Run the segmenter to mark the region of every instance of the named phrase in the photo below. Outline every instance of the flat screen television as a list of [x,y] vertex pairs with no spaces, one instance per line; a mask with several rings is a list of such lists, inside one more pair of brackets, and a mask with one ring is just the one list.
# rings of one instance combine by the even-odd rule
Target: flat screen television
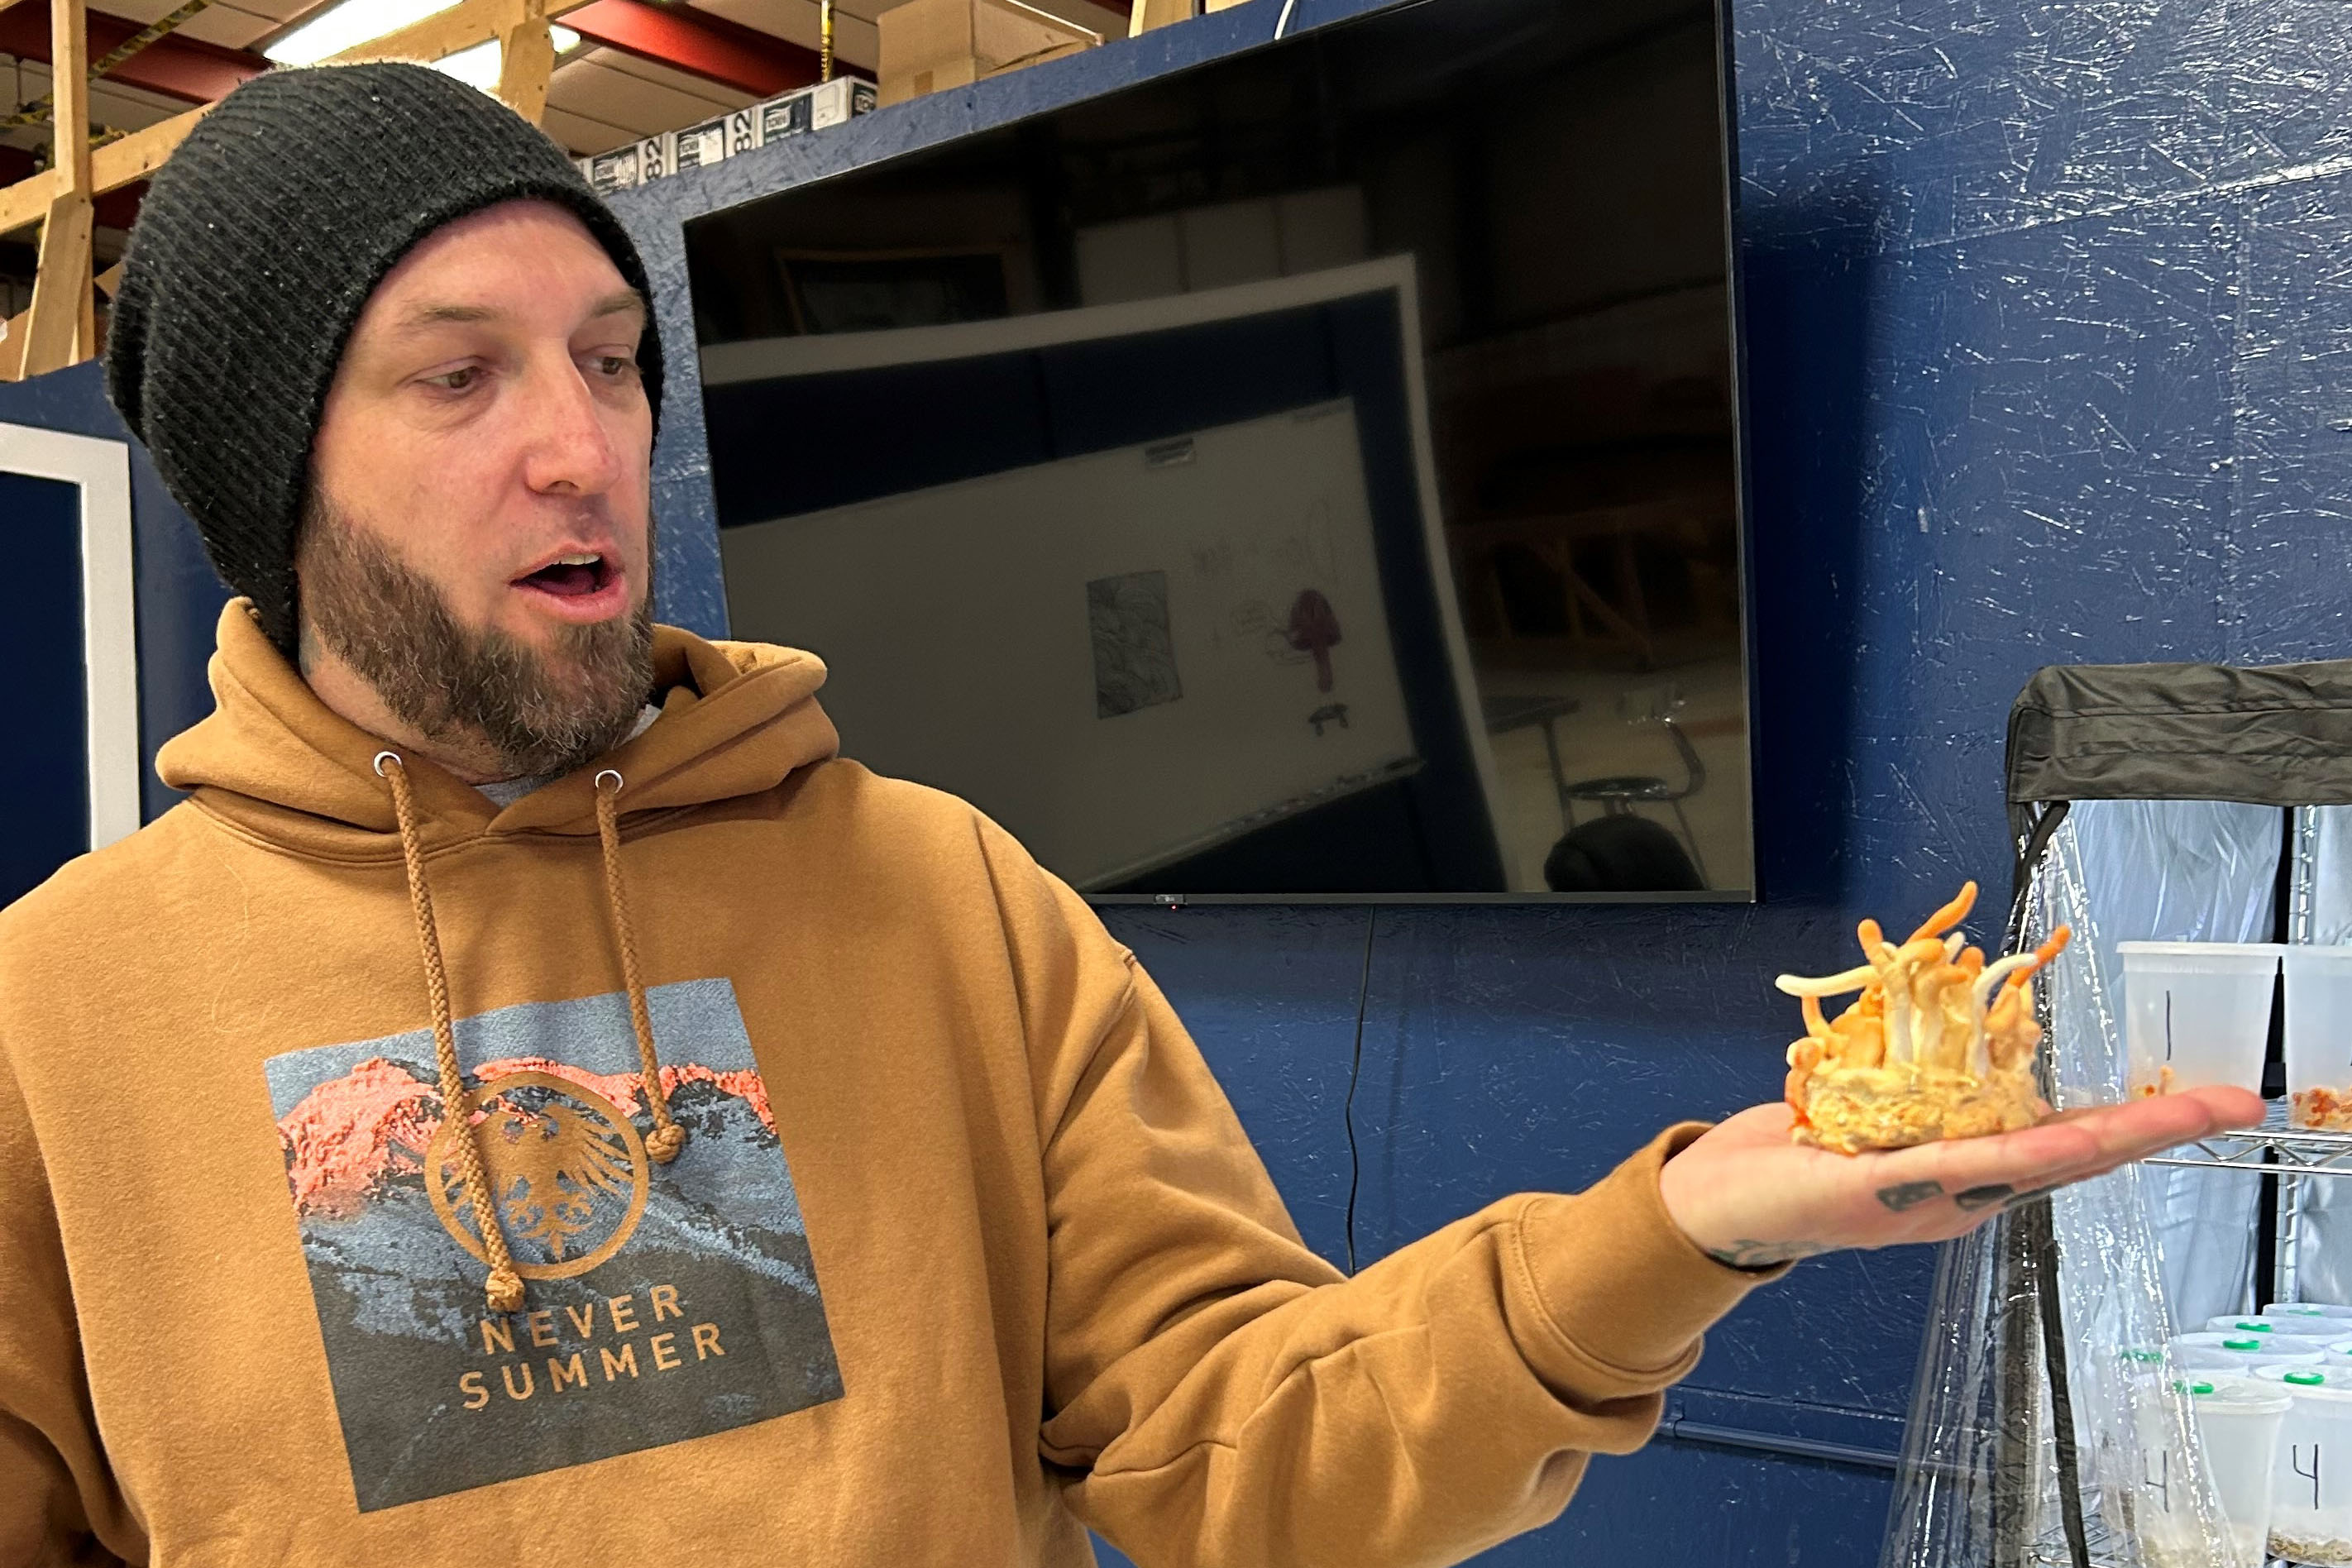
[[1722,19],[1707,0],[1419,0],[762,196],[692,223],[687,238],[731,630],[816,651],[847,756],[974,801],[1090,898],[1748,900],[1754,889],[1736,298],[1729,279]]

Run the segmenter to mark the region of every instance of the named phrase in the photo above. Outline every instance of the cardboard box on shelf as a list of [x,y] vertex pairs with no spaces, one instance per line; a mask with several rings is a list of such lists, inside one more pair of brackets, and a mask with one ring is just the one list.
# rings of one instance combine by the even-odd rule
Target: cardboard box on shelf
[[729,155],[728,134],[728,116],[721,116],[672,133],[675,149],[670,172],[678,173],[722,161]]
[[836,124],[872,110],[877,103],[877,85],[862,79],[844,77],[814,87],[800,89],[758,105],[760,145],[794,135]]
[[886,104],[972,82],[1099,45],[1103,36],[1018,0],[909,0],[879,15],[880,101]]

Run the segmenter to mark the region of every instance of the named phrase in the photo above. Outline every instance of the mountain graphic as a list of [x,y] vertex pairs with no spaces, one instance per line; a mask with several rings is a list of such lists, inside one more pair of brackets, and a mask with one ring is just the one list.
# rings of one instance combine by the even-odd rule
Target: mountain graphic
[[[402,1178],[421,1178],[424,1156],[444,1117],[437,1080],[426,1066],[375,1057],[314,1088],[277,1122],[297,1214],[303,1218],[352,1219],[380,1199]],[[660,1079],[673,1114],[695,1131],[694,1120],[708,1120],[712,1094],[740,1101],[771,1143],[774,1138],[773,1114],[762,1080],[754,1069],[714,1069],[691,1061],[662,1065]],[[523,1056],[486,1062],[473,1075],[484,1086],[518,1072],[539,1072],[558,1078],[600,1095],[628,1117],[640,1112],[642,1083],[637,1073],[599,1074],[540,1056]],[[728,1119],[721,1117],[708,1130],[717,1134]],[[689,1119],[689,1107],[703,1115]]]

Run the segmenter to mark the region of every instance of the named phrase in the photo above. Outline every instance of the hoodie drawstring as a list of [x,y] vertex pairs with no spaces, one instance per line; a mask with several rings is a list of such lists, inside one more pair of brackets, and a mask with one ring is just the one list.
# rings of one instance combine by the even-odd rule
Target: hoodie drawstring
[[[623,775],[609,767],[595,774],[596,814],[611,921],[621,963],[633,1028],[639,1051],[643,1088],[655,1127],[645,1142],[648,1156],[656,1163],[668,1163],[681,1151],[688,1137],[685,1129],[673,1120],[661,1080],[660,1066],[640,970],[623,877],[616,800],[624,785]],[[613,780],[608,791],[604,781]]]
[[[451,1147],[489,1267],[485,1297],[490,1310],[507,1314],[522,1310],[526,1292],[498,1214],[471,1119],[457,1051],[448,989],[411,792],[402,757],[387,749],[374,757],[375,771],[390,786],[410,891],[434,1033],[436,1068],[445,1116],[467,1117]],[[641,1084],[656,1127],[644,1140],[648,1158],[663,1164],[674,1160],[688,1140],[687,1130],[673,1119],[667,1100],[621,873],[616,798],[625,783],[617,772],[607,768],[595,776],[596,809],[610,919],[619,953],[641,1068]]]
[[[390,785],[409,887],[431,1013],[440,1092],[446,1118],[458,1120],[451,1145],[490,1269],[485,1289],[489,1310],[508,1314],[523,1309],[524,1284],[513,1263],[483,1165],[457,1053],[446,974],[404,761],[388,750],[374,758],[374,769]],[[427,1180],[438,1179],[428,1170]]]

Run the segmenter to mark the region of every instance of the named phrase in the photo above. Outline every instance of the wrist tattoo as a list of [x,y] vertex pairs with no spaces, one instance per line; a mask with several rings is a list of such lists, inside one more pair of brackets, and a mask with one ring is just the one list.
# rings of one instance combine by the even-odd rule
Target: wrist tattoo
[[1897,1213],[1905,1212],[1932,1199],[1944,1195],[1944,1190],[1939,1183],[1931,1179],[1900,1184],[1879,1189],[1876,1194],[1877,1200],[1888,1210]]
[[1826,1246],[1804,1241],[1764,1241],[1744,1239],[1735,1241],[1723,1247],[1709,1247],[1706,1249],[1710,1258],[1731,1268],[1750,1270],[1765,1268],[1787,1262],[1817,1256],[1832,1249]]
[[1964,1212],[1977,1212],[1992,1206],[2005,1205],[2019,1195],[2011,1184],[1995,1183],[1967,1189],[1954,1195],[1954,1203]]

